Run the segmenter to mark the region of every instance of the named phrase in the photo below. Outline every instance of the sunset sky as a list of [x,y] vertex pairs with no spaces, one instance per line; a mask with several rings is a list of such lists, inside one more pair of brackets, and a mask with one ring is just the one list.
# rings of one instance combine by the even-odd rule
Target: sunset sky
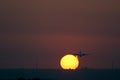
[[112,62],[114,62],[114,67],[116,68],[120,68],[120,0],[0,0],[0,68],[56,68],[60,69],[59,61],[61,57],[68,53],[76,53],[80,50],[89,54],[91,55],[81,58],[80,65],[81,67],[96,68],[111,68],[112,66]]

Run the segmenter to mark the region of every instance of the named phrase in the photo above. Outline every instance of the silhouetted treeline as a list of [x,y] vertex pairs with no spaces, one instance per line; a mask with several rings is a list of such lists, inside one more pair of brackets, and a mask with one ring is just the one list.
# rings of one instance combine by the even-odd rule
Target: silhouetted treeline
[[37,78],[33,78],[29,79],[31,78],[27,79],[21,77],[16,80],[53,80],[51,79],[43,79]]
[[0,80],[120,80],[120,69],[88,69],[84,68],[86,69],[74,70],[65,70],[49,69],[40,69],[36,70],[32,69],[12,69],[4,70],[0,70]]

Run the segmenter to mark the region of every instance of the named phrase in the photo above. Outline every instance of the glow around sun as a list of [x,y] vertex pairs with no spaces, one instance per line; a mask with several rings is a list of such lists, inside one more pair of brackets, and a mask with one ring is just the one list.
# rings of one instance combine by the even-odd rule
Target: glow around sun
[[69,70],[73,70],[77,69],[79,65],[79,61],[78,56],[75,56],[71,54],[66,54],[68,55],[63,56],[60,61],[60,66],[61,64],[62,69]]

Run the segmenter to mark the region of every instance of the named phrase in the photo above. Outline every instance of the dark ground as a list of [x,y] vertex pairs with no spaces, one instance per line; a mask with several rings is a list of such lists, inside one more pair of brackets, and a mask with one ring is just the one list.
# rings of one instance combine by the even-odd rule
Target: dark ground
[[72,70],[67,71],[63,70],[51,69],[0,69],[0,80],[120,80],[120,69],[84,69],[72,71]]

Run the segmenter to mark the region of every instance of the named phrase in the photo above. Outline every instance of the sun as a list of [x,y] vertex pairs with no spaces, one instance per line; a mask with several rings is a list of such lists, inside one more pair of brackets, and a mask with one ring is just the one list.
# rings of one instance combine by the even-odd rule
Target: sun
[[75,56],[71,54],[66,54],[68,55],[63,56],[60,61],[60,66],[61,64],[62,69],[67,70],[73,70],[77,69],[79,65],[79,61],[78,56]]

